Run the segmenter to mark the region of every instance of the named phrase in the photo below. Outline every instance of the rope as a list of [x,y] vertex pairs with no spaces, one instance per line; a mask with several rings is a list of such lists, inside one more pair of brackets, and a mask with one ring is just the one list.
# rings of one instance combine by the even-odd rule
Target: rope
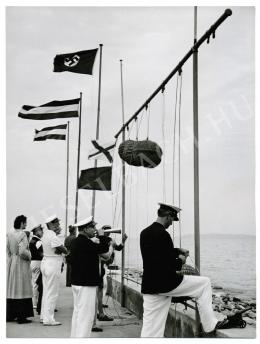
[[[175,154],[176,136],[176,124],[177,110],[178,86],[178,78],[177,76],[176,86],[175,99],[174,116],[174,131],[173,129],[174,134],[173,139],[173,206],[174,204],[174,195],[175,187],[174,189],[175,173]],[[174,242],[174,227],[173,229],[173,234],[172,232],[173,240]]]
[[132,121],[131,126],[129,131],[129,129],[127,126],[128,138],[126,139],[130,139],[130,135],[133,128],[133,124],[134,124]]
[[148,227],[148,212],[149,206],[148,208],[149,204],[148,196],[149,192],[148,193],[149,185],[149,180],[148,167],[146,170],[146,210],[147,208],[146,215],[146,224]]
[[[112,192],[113,188],[113,177],[112,179],[111,195],[112,196],[111,199],[111,205],[112,209],[111,210],[112,214],[111,218],[113,219],[114,215],[114,203],[113,190]],[[118,139],[116,139],[115,146],[112,157],[113,158],[111,167],[112,169],[112,176],[114,175],[113,172],[113,168],[115,165],[115,154],[117,146],[117,143]],[[116,156],[117,158],[117,155]]]
[[[149,137],[150,120],[150,105],[148,108],[147,124],[147,141]],[[147,107],[146,110],[147,112]]]
[[164,89],[162,92],[162,129],[163,147],[164,156],[163,161],[163,200],[165,203],[166,199],[166,184],[165,167],[165,98]]
[[[130,165],[129,169],[130,173],[130,184],[129,201],[129,214],[130,212],[129,217],[129,235],[130,237],[130,233],[132,226],[132,168]],[[129,247],[128,249],[128,267],[129,265]],[[129,245],[130,247],[130,244]]]
[[119,191],[119,186],[121,182],[122,172],[121,174],[122,166],[120,166],[120,175],[118,181],[116,193],[116,201],[115,208],[113,216],[113,227],[115,223],[115,220],[117,208],[118,199]]
[[[179,162],[179,209],[181,206],[181,149],[181,136],[180,138],[181,132],[181,104],[182,86],[182,73],[180,70],[180,79],[179,98],[179,114],[178,112],[179,118],[178,117],[179,123],[179,134],[178,132],[179,140]],[[181,218],[181,214],[180,212],[179,219],[179,224],[180,242],[180,247],[182,247],[181,245],[182,241],[182,237]]]
[[142,120],[143,120],[145,108],[142,112],[141,118],[139,123],[137,131],[137,135],[139,135],[139,132]]
[[[137,178],[135,190],[136,191],[135,193],[136,197],[135,202],[136,206],[135,223],[135,237],[137,237],[138,229],[137,230],[138,222],[138,207],[139,209],[138,204],[138,197],[139,181],[139,169],[136,170]],[[136,268],[138,265],[138,257],[139,251],[138,249],[136,256]]]
[[135,119],[136,129],[136,141],[138,141],[138,118]]

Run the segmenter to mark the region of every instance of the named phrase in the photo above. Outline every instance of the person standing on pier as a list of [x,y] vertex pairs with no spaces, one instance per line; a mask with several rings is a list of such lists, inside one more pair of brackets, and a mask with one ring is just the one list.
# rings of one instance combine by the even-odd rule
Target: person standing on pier
[[41,261],[43,257],[43,252],[42,243],[41,239],[43,235],[43,229],[41,225],[35,226],[32,230],[33,235],[31,241],[30,239],[29,247],[31,254],[31,269],[32,275],[33,297],[33,308],[37,308],[39,294],[37,281],[41,273],[40,267],[41,265]]
[[71,280],[74,304],[71,329],[71,337],[90,337],[95,314],[95,309],[97,288],[100,283],[100,278],[99,255],[102,254],[104,258],[109,258],[112,253],[112,246],[108,244],[109,243],[101,238],[104,234],[102,229],[98,230],[99,238],[95,237],[96,229],[96,222],[94,221],[92,216],[91,216],[73,225],[78,228],[78,237],[72,242],[71,253]]
[[69,231],[70,235],[65,238],[64,245],[66,248],[68,252],[66,256],[66,266],[67,264],[66,273],[66,285],[67,287],[71,287],[71,269],[70,254],[72,243],[76,238],[76,229],[74,226],[70,225],[69,227]]
[[55,320],[54,317],[55,308],[57,300],[59,293],[59,286],[60,282],[61,270],[63,259],[62,254],[67,254],[67,250],[62,244],[61,240],[58,236],[61,231],[59,220],[55,214],[46,220],[46,224],[48,229],[44,232],[42,239],[43,251],[44,255],[41,263],[41,267],[43,287],[43,291],[41,313],[41,320],[45,326],[54,326],[61,325],[61,323]]
[[[124,247],[125,241],[127,240],[128,236],[124,233],[121,244],[117,244],[110,236],[110,232],[104,232],[104,236],[106,237],[109,244],[113,246],[113,251],[110,258],[107,260],[101,259],[101,279],[97,294],[98,304],[98,310],[97,319],[100,321],[113,321],[113,318],[108,316],[104,314],[103,307],[107,306],[103,304],[103,293],[104,285],[106,286],[105,276],[106,274],[106,266],[107,266],[111,265],[114,261],[115,255],[114,249],[116,251],[122,251]],[[105,225],[101,227],[104,231],[106,230],[110,230],[112,227],[109,225]]]
[[12,321],[17,320],[17,324],[22,324],[31,323],[31,320],[26,318],[34,316],[33,310],[32,297],[31,268],[30,270],[31,255],[28,240],[25,232],[23,231],[26,227],[27,223],[27,218],[23,215],[15,217],[14,226],[14,231],[10,231],[7,235],[7,289],[6,293],[7,297],[6,314],[6,321]]
[[172,225],[173,221],[179,221],[178,214],[181,209],[167,204],[159,203],[160,207],[157,212],[158,216],[156,221],[141,232],[140,239],[140,245],[143,262],[143,271],[141,291],[143,295],[144,302],[143,325],[141,333],[141,337],[163,337],[164,335],[166,321],[171,302],[171,298],[184,296],[191,297],[196,299],[202,325],[204,332],[211,334],[217,329],[223,328],[227,321],[225,318],[222,322],[218,322],[214,314],[212,306],[212,292],[210,279],[207,277],[187,275],[183,276],[175,272],[180,271],[182,266],[186,261],[188,251],[184,249],[175,249],[170,234],[165,230]]

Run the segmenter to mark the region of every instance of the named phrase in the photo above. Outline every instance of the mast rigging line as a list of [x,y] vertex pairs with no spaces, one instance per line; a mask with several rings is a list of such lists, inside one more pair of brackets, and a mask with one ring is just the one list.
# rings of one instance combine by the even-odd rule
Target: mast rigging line
[[230,16],[232,15],[232,11],[230,9],[226,9],[225,11],[219,18],[204,34],[193,46],[178,64],[161,84],[144,103],[134,114],[121,128],[114,137],[116,138],[123,132],[134,119],[136,119],[140,112],[145,108],[147,108],[152,99],[161,91],[163,92],[165,88],[165,86],[171,79],[176,73],[182,69],[182,67],[186,62],[201,45],[206,41],[209,43],[211,34],[213,39],[215,38],[215,32],[220,25]]

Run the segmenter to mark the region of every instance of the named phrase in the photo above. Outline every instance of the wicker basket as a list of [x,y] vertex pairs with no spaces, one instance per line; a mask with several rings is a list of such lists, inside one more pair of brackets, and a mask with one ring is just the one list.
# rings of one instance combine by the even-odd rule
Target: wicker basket
[[176,272],[177,274],[182,275],[199,275],[198,271],[193,267],[187,264],[183,264],[181,270]]
[[148,168],[153,168],[160,164],[161,161],[162,151],[159,145],[152,141],[148,140],[136,141],[132,140],[128,140],[120,144],[118,151],[119,155],[123,161],[130,165],[135,166],[142,166]]

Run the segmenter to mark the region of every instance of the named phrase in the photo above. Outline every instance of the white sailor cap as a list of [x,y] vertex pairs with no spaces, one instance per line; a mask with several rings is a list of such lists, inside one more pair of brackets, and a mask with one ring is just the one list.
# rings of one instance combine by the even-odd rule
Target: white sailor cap
[[47,224],[55,221],[56,220],[60,221],[59,220],[59,219],[56,214],[55,214],[51,216],[46,219],[45,223]]
[[43,230],[43,228],[41,224],[39,224],[35,226],[29,231],[33,232],[37,229],[39,228]]
[[97,224],[94,220],[93,216],[89,216],[91,217],[88,217],[78,222],[73,225],[75,227],[80,227],[84,225],[88,225],[91,224],[95,225]]
[[168,204],[162,203],[158,203],[160,207],[159,209],[164,210],[166,210],[170,212],[173,217],[174,222],[175,221],[179,221],[178,214],[181,210],[181,209],[175,206],[170,205]]
[[182,209],[179,208],[175,206],[163,203],[158,203],[161,209],[169,210],[177,213],[181,211]]

